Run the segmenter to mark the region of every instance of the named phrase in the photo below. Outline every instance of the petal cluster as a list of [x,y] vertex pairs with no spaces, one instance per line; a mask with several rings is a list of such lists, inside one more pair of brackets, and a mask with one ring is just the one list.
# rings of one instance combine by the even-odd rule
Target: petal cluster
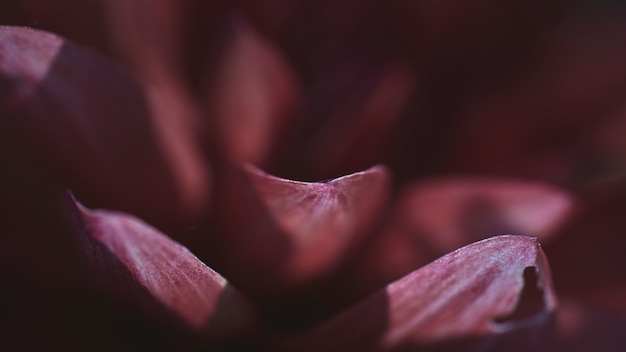
[[622,97],[626,86],[624,9],[614,4],[597,5],[611,11],[591,11],[586,4],[493,2],[270,1],[89,1],[61,0],[52,5],[30,0],[11,0],[0,4],[0,242],[0,326],[3,350],[160,350],[349,351],[621,351],[626,349],[624,242],[625,118]]

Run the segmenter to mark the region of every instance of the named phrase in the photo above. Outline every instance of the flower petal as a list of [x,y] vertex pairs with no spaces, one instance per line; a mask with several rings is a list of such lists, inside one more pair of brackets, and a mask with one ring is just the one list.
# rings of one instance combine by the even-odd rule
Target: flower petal
[[613,286],[626,283],[626,268],[623,264],[626,250],[626,223],[624,219],[624,212],[626,208],[626,195],[623,181],[606,185],[605,188],[592,188],[587,190],[588,193],[580,198],[584,201],[582,211],[564,227],[557,241],[546,244],[546,251],[553,260],[553,271],[555,275],[555,283],[558,288],[572,294],[583,295],[591,291],[609,288]]
[[[231,178],[236,180],[217,202],[220,206],[217,222],[222,234],[211,239],[211,247],[214,251],[213,256],[219,258],[216,267],[240,286],[258,292],[277,294],[286,286],[300,285],[328,273],[355,244],[359,242],[377,217],[378,212],[385,203],[389,185],[389,176],[387,170],[380,166],[329,181],[309,183],[283,179],[269,175],[249,164]],[[258,275],[251,275],[250,268],[254,268]]]
[[[344,173],[362,169],[364,165],[369,165],[380,160],[388,152],[394,130],[398,128],[398,122],[403,115],[414,87],[413,74],[409,68],[396,63],[373,74],[355,89],[350,91],[344,98],[324,120],[325,122],[313,137],[307,150],[314,165],[314,172],[323,174],[336,173]],[[337,80],[335,71],[331,80]],[[320,120],[320,116],[314,116],[313,119]]]
[[626,339],[623,332],[626,327],[626,318],[618,314],[580,305],[572,302],[559,303],[558,308],[551,317],[541,324],[529,324],[504,333],[491,334],[486,336],[454,339],[427,346],[422,349],[412,346],[403,351],[474,351],[495,352],[499,351],[514,352],[524,352],[528,351],[543,352],[582,352],[591,351],[614,352],[623,351],[626,347]]
[[208,188],[208,172],[186,128],[163,130],[170,126],[156,117],[161,111],[176,112],[180,110],[167,99],[161,100],[171,104],[156,112],[157,107],[163,108],[165,103],[158,105],[153,104],[154,96],[150,95],[126,73],[94,53],[52,34],[23,28],[1,27],[0,33],[0,83],[4,93],[0,105],[0,134],[8,147],[20,157],[45,169],[47,179],[60,178],[64,184],[69,184],[85,199],[104,206],[132,212],[148,219],[164,223],[186,221],[199,213],[206,204]]
[[455,170],[539,178],[562,184],[571,184],[591,175],[597,177],[599,161],[603,161],[607,156],[600,154],[589,140],[599,128],[604,129],[607,119],[614,118],[609,113],[622,99],[624,85],[626,81],[626,69],[622,63],[626,58],[626,31],[621,17],[612,18],[592,18],[592,20],[569,23],[546,35],[539,48],[535,48],[532,60],[525,60],[523,66],[517,69],[519,77],[505,89],[499,84],[485,94],[472,100],[461,114],[449,138],[452,144],[448,149],[450,155],[444,155],[448,170]]
[[[287,349],[305,351],[385,350],[411,344],[425,344],[456,337],[481,335],[508,331],[518,326],[517,321],[497,322],[502,318],[513,313],[516,307],[525,303],[520,297],[524,284],[524,275],[529,267],[538,277],[537,283],[526,283],[542,290],[543,313],[551,311],[556,307],[556,299],[553,292],[550,271],[545,257],[536,238],[508,235],[494,237],[461,248],[390,284],[386,288],[321,326],[287,342]],[[529,322],[540,321],[527,318]]]
[[265,165],[277,140],[279,131],[285,127],[285,120],[292,111],[298,98],[298,88],[295,76],[290,70],[286,62],[272,46],[241,21],[232,21],[232,35],[227,37],[226,47],[215,72],[211,73],[213,79],[208,85],[210,110],[213,114],[215,121],[215,138],[221,141],[222,151],[229,160],[237,162],[249,162],[259,165]]
[[434,242],[433,246],[441,251],[446,252],[463,245],[493,235],[505,233],[515,233],[536,236],[544,240],[548,239],[568,217],[573,209],[574,201],[570,195],[559,189],[545,184],[523,181],[483,178],[455,178],[417,182],[406,189],[399,203],[399,213],[409,223],[405,225],[422,233]]
[[175,71],[182,68],[183,36],[184,7],[183,3],[171,0],[139,1],[128,2],[128,1],[109,0],[102,3],[103,9],[107,16],[109,25],[107,29],[112,40],[112,44],[129,65],[144,79],[148,79],[157,72],[166,69]]
[[382,234],[371,239],[354,267],[357,272],[356,276],[360,283],[353,286],[367,293],[414,270],[443,254],[467,244],[491,236],[506,233],[522,234],[536,236],[543,241],[547,241],[572,213],[574,208],[574,199],[566,192],[546,184],[523,181],[483,178],[442,178],[417,182],[404,189],[394,209],[393,215]]
[[228,284],[226,280],[195,257],[189,250],[165,236],[147,224],[132,216],[116,212],[101,210],[90,210],[73,200],[80,239],[89,264],[105,287],[125,299],[131,300],[131,304],[147,309],[150,313],[163,315],[163,307],[195,331],[205,331],[216,336],[251,327],[255,319],[252,307],[246,299]]

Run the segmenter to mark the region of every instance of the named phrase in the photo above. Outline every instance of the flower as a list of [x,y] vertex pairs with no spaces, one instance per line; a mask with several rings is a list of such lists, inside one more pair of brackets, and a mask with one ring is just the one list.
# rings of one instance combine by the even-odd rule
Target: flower
[[53,6],[26,0],[3,3],[3,23],[41,28],[0,27],[0,158],[1,172],[0,259],[3,264],[2,323],[7,349],[122,350],[152,349],[173,350],[239,349],[266,350],[622,350],[624,325],[622,250],[622,86],[625,81],[623,12],[616,7],[610,16],[598,11],[585,19],[563,4],[366,2],[222,2],[129,1],[58,2]]

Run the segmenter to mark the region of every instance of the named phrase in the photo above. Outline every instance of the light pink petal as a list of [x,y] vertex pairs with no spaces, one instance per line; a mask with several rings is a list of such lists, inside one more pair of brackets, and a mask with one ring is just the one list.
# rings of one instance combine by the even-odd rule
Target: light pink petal
[[[11,149],[16,151],[15,157],[24,159],[49,173],[49,179],[59,178],[90,202],[131,212],[161,223],[187,221],[201,212],[206,205],[208,194],[208,170],[190,137],[192,126],[178,124],[175,128],[168,122],[177,118],[183,122],[188,107],[162,89],[157,96],[154,89],[146,90],[128,74],[94,53],[52,34],[23,28],[1,27],[0,32],[0,79],[5,90],[0,106],[2,114],[0,134]],[[167,114],[170,118],[164,122],[163,114]]]
[[75,201],[75,214],[82,247],[90,268],[94,273],[96,279],[110,291],[137,307],[141,307],[160,318],[166,317],[163,308],[193,330],[215,334],[230,333],[251,327],[255,318],[250,303],[227,283],[225,279],[203,263],[187,249],[135,217],[122,213],[103,210],[90,210]]
[[285,127],[286,120],[293,111],[299,94],[296,78],[279,52],[268,42],[242,21],[233,21],[231,31],[225,39],[226,43],[216,68],[209,74],[208,95],[209,110],[214,120],[215,138],[220,141],[220,148],[227,159],[237,162],[249,162],[263,166],[268,160],[280,136],[279,132]]
[[[385,350],[415,344],[428,344],[448,339],[502,333],[523,325],[521,321],[540,323],[556,306],[548,263],[537,240],[529,237],[507,235],[490,238],[459,249],[406,276],[319,327],[292,339],[286,344],[287,350],[310,351],[344,351],[349,350],[372,351]],[[536,307],[526,312],[535,314],[517,318],[511,313],[523,310],[530,299],[520,297],[525,285],[535,291],[542,290],[541,297],[533,297],[542,301],[543,307]],[[536,278],[537,282],[525,282],[525,276]]]
[[555,232],[573,212],[575,205],[573,197],[564,191],[549,185],[525,181],[485,178],[442,178],[417,182],[405,188],[396,204],[388,224],[379,236],[372,238],[354,265],[359,284],[353,287],[366,292],[412,271],[439,256],[463,245],[495,235],[509,233],[535,236],[544,241],[549,241]]
[[[211,239],[210,246],[214,251],[214,256],[219,258],[220,265],[216,267],[240,286],[259,292],[281,294],[281,287],[297,286],[329,273],[363,236],[375,222],[380,209],[385,203],[389,185],[389,176],[387,170],[380,166],[329,181],[312,183],[288,180],[272,176],[252,166],[246,166],[231,177],[232,184],[219,201],[218,220],[221,235]],[[252,274],[249,269],[253,267],[258,274]]]
[[595,287],[591,286],[584,294],[572,295],[582,301],[583,300],[589,302],[594,305],[621,314],[626,320],[626,282],[619,282],[621,283],[610,285],[604,285],[604,287]]

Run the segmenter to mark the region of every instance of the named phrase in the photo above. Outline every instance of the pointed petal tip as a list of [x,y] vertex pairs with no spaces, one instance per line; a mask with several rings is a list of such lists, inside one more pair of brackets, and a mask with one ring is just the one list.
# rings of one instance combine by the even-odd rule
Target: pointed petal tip
[[185,328],[195,332],[218,338],[245,330],[256,324],[256,315],[250,302],[236,290],[229,286],[224,278],[203,263],[186,248],[170,239],[157,230],[134,216],[106,210],[93,210],[84,206],[69,193],[68,199],[75,211],[78,232],[86,260],[97,281],[106,290],[136,308],[140,308],[146,313],[168,324],[178,321],[182,322]]
[[[328,275],[362,239],[381,213],[380,209],[385,206],[390,185],[388,173],[384,167],[378,166],[368,170],[326,181],[316,182],[295,181],[274,176],[249,163],[236,166],[232,177],[228,176],[230,191],[224,192],[222,215],[218,216],[220,231],[229,234],[213,241],[212,248],[220,248],[215,256],[223,256],[219,253],[230,253],[219,261],[224,263],[220,270],[233,279],[238,285],[260,293],[280,294]],[[270,274],[267,279],[273,282],[252,278],[243,267],[255,267]]]

